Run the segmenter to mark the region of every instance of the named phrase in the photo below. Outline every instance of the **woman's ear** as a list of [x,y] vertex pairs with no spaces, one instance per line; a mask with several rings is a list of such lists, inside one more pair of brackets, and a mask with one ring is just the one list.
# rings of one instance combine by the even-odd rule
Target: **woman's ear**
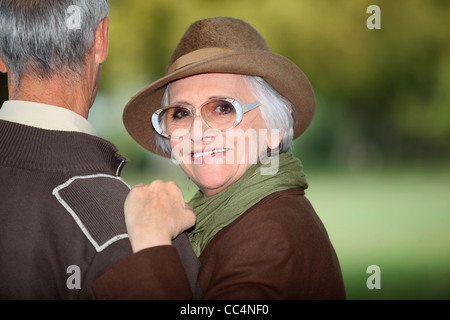
[[270,132],[267,136],[267,147],[270,149],[277,149],[279,146],[281,142],[284,135],[284,131],[276,129],[269,130]]

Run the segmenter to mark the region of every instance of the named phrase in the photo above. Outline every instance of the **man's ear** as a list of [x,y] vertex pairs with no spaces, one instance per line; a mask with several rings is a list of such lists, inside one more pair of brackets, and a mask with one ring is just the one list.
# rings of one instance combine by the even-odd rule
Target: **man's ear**
[[105,18],[101,20],[96,30],[95,35],[94,45],[95,53],[95,58],[97,63],[102,63],[106,60],[108,53],[108,46],[109,38],[108,40],[109,24],[109,17],[105,17]]
[[2,73],[6,73],[8,72],[6,64],[0,55],[0,72]]

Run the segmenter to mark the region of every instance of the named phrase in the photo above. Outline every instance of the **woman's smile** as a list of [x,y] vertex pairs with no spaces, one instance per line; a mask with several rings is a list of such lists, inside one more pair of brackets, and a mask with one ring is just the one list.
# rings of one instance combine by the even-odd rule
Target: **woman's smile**
[[208,151],[192,153],[192,158],[197,158],[202,157],[202,158],[210,156],[211,157],[215,157],[216,154],[227,152],[231,148],[223,148],[219,149],[213,149]]

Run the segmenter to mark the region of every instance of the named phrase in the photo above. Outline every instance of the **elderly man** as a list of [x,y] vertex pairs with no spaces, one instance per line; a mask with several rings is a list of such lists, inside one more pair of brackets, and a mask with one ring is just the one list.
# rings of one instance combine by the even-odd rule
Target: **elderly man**
[[[109,19],[107,0],[74,0],[44,1],[0,0],[0,72],[8,74],[9,100],[4,103],[0,111],[0,299],[87,299],[96,298],[90,284],[109,267],[133,252],[129,240],[123,213],[124,202],[130,188],[119,176],[127,160],[120,155],[113,144],[96,136],[95,128],[86,120],[97,93],[101,67],[107,56]],[[150,298],[192,298],[192,292],[178,290],[178,286],[194,288],[196,282],[198,262],[184,233],[171,242],[180,232],[193,225],[195,218],[189,208],[184,210],[186,224],[169,229],[160,227],[166,225],[173,226],[173,221],[162,221],[155,232],[149,234],[151,257],[148,264],[154,295]],[[159,182],[154,193],[185,206],[181,192],[173,184]],[[172,208],[158,207],[158,203],[150,202],[150,210],[163,214]],[[181,281],[171,283],[174,274],[184,274]]]

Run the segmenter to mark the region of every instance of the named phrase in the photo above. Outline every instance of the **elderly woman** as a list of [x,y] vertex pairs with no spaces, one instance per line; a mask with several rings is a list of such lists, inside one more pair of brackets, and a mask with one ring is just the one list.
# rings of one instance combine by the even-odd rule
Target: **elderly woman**
[[[293,140],[306,130],[312,119],[315,108],[314,94],[307,78],[297,66],[286,58],[270,52],[265,42],[258,32],[244,21],[232,18],[218,17],[197,21],[189,27],[172,55],[166,76],[155,82],[134,97],[124,110],[124,122],[131,136],[145,148],[153,152],[174,159],[200,190],[189,203],[196,215],[196,224],[189,232],[190,241],[202,265],[199,281],[205,299],[344,299],[345,292],[339,263],[325,228],[304,194],[307,184],[300,161],[290,153]],[[124,262],[110,274],[106,273],[100,280],[102,287],[95,292],[101,297],[124,297],[117,288],[127,286],[126,281],[132,281],[134,288],[127,288],[128,292],[139,292],[142,298],[150,287],[136,265],[143,261],[131,258]],[[128,230],[148,230],[145,222],[129,219]],[[137,240],[130,235],[132,243]]]

